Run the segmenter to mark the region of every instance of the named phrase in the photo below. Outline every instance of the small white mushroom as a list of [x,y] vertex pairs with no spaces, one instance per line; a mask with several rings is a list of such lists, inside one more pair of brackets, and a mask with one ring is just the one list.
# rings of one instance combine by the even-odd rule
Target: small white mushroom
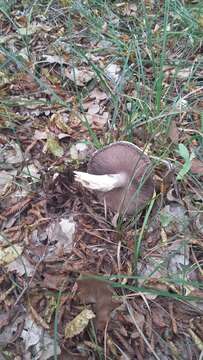
[[151,162],[147,155],[135,145],[131,143],[122,141],[124,142],[116,142],[97,151],[93,154],[88,164],[88,171],[87,173],[75,171],[75,180],[82,184],[86,188],[95,190],[100,201],[105,201],[108,207],[119,213],[133,215],[136,211],[145,207],[152,197],[154,192],[154,185],[151,168]]

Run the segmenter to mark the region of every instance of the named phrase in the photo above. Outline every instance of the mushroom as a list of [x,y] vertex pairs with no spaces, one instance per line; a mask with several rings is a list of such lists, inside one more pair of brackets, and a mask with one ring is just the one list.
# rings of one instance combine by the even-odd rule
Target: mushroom
[[150,158],[139,148],[130,142],[120,141],[121,142],[116,142],[94,152],[88,164],[88,172],[86,173],[78,171],[74,171],[75,179],[85,187],[89,189],[95,190],[100,201],[104,202],[105,200],[106,205],[114,211],[123,214],[132,215],[144,208],[152,197],[154,192],[154,185]]

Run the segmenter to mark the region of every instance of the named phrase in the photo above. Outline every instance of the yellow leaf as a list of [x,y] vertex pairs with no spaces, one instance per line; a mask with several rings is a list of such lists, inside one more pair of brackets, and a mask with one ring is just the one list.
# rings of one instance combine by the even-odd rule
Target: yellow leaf
[[73,0],[60,0],[60,4],[64,7],[71,5],[73,2]]
[[199,348],[200,351],[203,351],[203,343],[199,336],[198,337],[192,329],[189,329],[189,332],[191,336],[193,339],[193,340],[198,348]]
[[14,245],[1,249],[0,250],[0,266],[6,265],[10,263],[16,259],[19,255],[21,255],[23,251],[23,247],[18,245]]
[[198,19],[198,22],[201,27],[203,27],[203,15],[200,15]]
[[54,156],[59,157],[63,156],[64,152],[64,151],[62,147],[59,143],[57,139],[53,137],[49,137],[47,140],[47,148]]
[[69,128],[64,121],[63,118],[60,113],[56,113],[52,115],[50,121],[51,124],[54,124],[61,130],[65,133],[67,132],[68,134]]
[[95,317],[95,315],[91,310],[85,309],[71,321],[66,325],[65,330],[65,338],[71,338],[81,333],[87,326],[89,322],[89,320]]

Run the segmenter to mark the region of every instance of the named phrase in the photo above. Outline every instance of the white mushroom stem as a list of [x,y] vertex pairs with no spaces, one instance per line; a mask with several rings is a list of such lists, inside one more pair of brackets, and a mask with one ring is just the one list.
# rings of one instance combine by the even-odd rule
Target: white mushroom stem
[[77,181],[83,185],[85,187],[89,189],[105,192],[111,191],[112,189],[122,187],[126,185],[128,180],[127,178],[127,174],[123,173],[113,174],[100,175],[96,175],[78,171],[74,171],[75,179]]

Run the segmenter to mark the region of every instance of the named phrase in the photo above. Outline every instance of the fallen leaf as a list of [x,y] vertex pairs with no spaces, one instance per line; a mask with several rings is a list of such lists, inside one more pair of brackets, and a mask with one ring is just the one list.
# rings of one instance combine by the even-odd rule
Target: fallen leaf
[[198,18],[198,22],[201,27],[203,27],[203,15],[199,15]]
[[179,69],[177,73],[177,78],[183,80],[187,80],[191,75],[192,69],[190,68],[182,68],[184,69]]
[[31,347],[33,347],[33,353],[36,355],[32,356],[33,360],[46,360],[54,356],[56,350],[56,355],[60,355],[61,351],[57,343],[56,345],[56,349],[55,349],[54,343],[54,339],[52,339],[48,333],[40,326],[35,323],[30,315],[28,315],[25,320],[24,328],[22,332],[21,337],[23,340],[25,344],[25,349],[27,350]]
[[[11,317],[9,320],[9,324],[0,332],[0,344],[1,348],[3,346],[4,348],[7,344],[11,343],[21,336],[22,327],[24,320],[24,315],[21,315],[16,318],[15,320],[15,317],[13,321],[12,316]],[[9,314],[10,316],[10,313]]]
[[[163,270],[161,267],[161,260],[155,257],[151,256],[145,260],[138,262],[138,267],[139,279],[138,281],[140,286],[145,285],[149,285],[152,281],[156,280],[158,285],[160,283],[159,281],[164,275]],[[154,299],[158,296],[155,294],[146,294],[147,299]]]
[[199,316],[190,320],[190,327],[193,333],[194,334],[191,334],[193,338],[200,350],[203,350],[203,335],[202,331],[203,323],[203,316]]
[[71,338],[81,333],[87,326],[89,322],[89,320],[93,319],[95,316],[95,314],[91,311],[93,310],[85,309],[71,321],[65,326],[65,338]]
[[13,170],[9,171],[2,170],[1,172],[0,170],[0,194],[5,192],[4,191],[4,190],[7,185],[8,187],[10,183],[11,184],[14,178],[17,173],[17,170]]
[[105,73],[109,79],[113,80],[113,81],[117,82],[120,76],[121,67],[119,65],[115,64],[111,63],[113,64],[109,64],[107,67],[106,66]]
[[21,255],[23,251],[23,247],[19,245],[14,245],[4,248],[0,249],[0,266],[2,266],[6,265],[10,263],[14,260],[19,256]]
[[81,69],[75,68],[71,70],[67,69],[66,69],[65,73],[68,78],[76,83],[76,85],[81,86],[83,86],[95,77],[95,76],[94,72],[85,68],[79,68]]
[[[126,315],[125,318],[129,323],[134,325],[135,321],[136,321],[137,326],[139,327],[142,332],[145,322],[145,318],[143,314],[132,309],[132,314],[130,315]],[[139,338],[140,335],[137,329],[135,329],[132,333],[131,338],[134,339]]]
[[198,159],[194,158],[194,160],[193,158],[191,162],[191,166],[190,170],[195,174],[197,174],[203,176],[203,161],[202,161]]
[[47,330],[48,328],[49,330],[49,326],[44,319],[40,316],[39,312],[35,310],[33,306],[29,303],[29,309],[33,318],[36,322],[39,325],[43,328]]
[[[197,231],[200,235],[201,236],[203,236],[203,214],[202,212],[196,215],[198,216],[195,216],[194,223],[194,225]],[[194,215],[194,212],[193,213]]]
[[3,64],[6,60],[6,58],[4,54],[2,53],[0,53],[0,64]]
[[[96,101],[94,100],[87,100],[89,101],[85,101],[83,104],[83,109],[88,111],[90,107],[91,109],[92,107],[94,114],[96,110],[96,113],[100,111],[100,107]],[[95,110],[94,112],[94,108],[95,106]]]
[[11,272],[15,272],[20,276],[24,276],[22,275],[26,274],[26,276],[31,277],[33,274],[35,270],[34,266],[29,262],[25,256],[18,256],[14,261],[10,262],[8,266],[7,265],[7,270]]
[[27,177],[32,178],[32,183],[35,183],[39,181],[40,180],[40,176],[39,171],[34,164],[30,164],[28,165],[27,166],[23,168],[22,173],[23,177],[27,178],[29,178]]
[[102,330],[105,328],[106,324],[109,320],[110,314],[115,307],[118,306],[118,303],[112,300],[113,290],[107,282],[94,279],[78,279],[78,288],[80,300],[83,304],[90,304],[90,303],[94,304],[94,307],[96,315],[96,327],[98,330]]
[[39,140],[43,140],[47,139],[48,133],[47,135],[47,131],[45,131],[35,130],[34,137],[34,139]]
[[70,135],[66,133],[59,133],[57,136],[59,140],[69,137],[70,137]]
[[13,164],[22,163],[24,159],[21,149],[18,143],[16,143],[13,141],[12,141],[8,144],[10,145],[6,144],[1,152],[0,157],[0,162],[7,164]]
[[132,3],[127,3],[124,8],[123,13],[123,15],[131,16],[135,16],[137,13],[137,8],[136,4]]
[[109,114],[108,112],[104,112],[102,115],[94,114],[86,114],[81,116],[81,120],[85,122],[86,121],[93,126],[95,126],[99,128],[103,128],[104,126],[107,122],[109,118]]
[[63,131],[64,133],[68,133],[69,129],[69,127],[65,122],[64,118],[60,113],[56,113],[52,115],[50,119],[50,125],[53,126],[53,125],[57,127],[58,129]]
[[75,0],[60,0],[60,4],[64,7],[70,6],[74,1]]
[[0,313],[0,330],[7,325],[8,325],[8,324],[10,320],[10,313],[8,312],[2,312],[4,313]]
[[176,124],[175,120],[172,120],[170,124],[169,131],[169,135],[168,133],[170,140],[171,138],[172,143],[173,143],[177,144],[179,139],[179,131]]
[[18,34],[20,34],[22,36],[29,36],[34,34],[38,29],[37,25],[35,24],[31,25],[27,26],[29,27],[22,27],[18,29],[17,30]]
[[26,27],[19,27],[17,30],[18,34],[20,34],[22,36],[31,35],[35,33],[41,31],[48,32],[53,29],[49,26],[44,24],[45,23],[40,23],[33,21],[34,22],[30,24]]
[[173,104],[174,109],[178,110],[179,111],[186,111],[189,107],[188,101],[184,99],[181,98]]
[[55,342],[54,338],[50,337],[50,336],[47,331],[44,334],[43,341],[42,341],[36,345],[36,355],[35,359],[38,360],[47,360],[51,358],[52,360],[55,355],[59,358],[60,353],[61,355],[61,350],[58,344],[58,342],[55,347]]
[[45,53],[42,57],[44,61],[45,62],[46,62],[50,64],[55,64],[53,63],[62,64],[67,64],[67,63],[64,59],[63,57],[56,55],[45,55]]
[[58,222],[57,222],[50,224],[46,231],[50,242],[50,246],[52,244],[54,245],[49,249],[50,253],[54,254],[54,255],[58,256],[70,253],[72,250],[74,237],[76,229],[76,225],[72,217],[71,216],[68,218],[63,218]]
[[98,88],[94,88],[94,89],[89,95],[90,98],[92,99],[96,99],[97,102],[99,102],[108,98],[107,94],[99,89]]
[[[171,255],[171,258],[169,262],[168,268],[168,272],[171,274],[176,274],[183,270],[183,266],[188,266],[189,264],[189,259],[187,255],[186,257],[186,252],[184,248],[177,250],[180,253],[176,253],[175,249],[172,257]],[[182,253],[181,255],[181,251],[182,249]]]
[[63,284],[65,285],[67,282],[67,276],[59,274],[54,275],[47,273],[46,272],[43,276],[43,280],[42,285],[43,286],[48,289],[57,290],[61,290],[62,286],[63,288]]
[[2,215],[6,217],[7,216],[9,216],[18,213],[23,210],[28,206],[32,199],[32,196],[29,196],[25,197],[27,194],[26,190],[22,190],[24,191],[16,191],[13,195],[13,201],[15,201],[14,203],[12,202],[8,208],[3,211]]
[[158,326],[159,329],[165,328],[169,326],[169,317],[167,317],[167,312],[161,309],[153,308],[152,315],[152,320],[155,325]]
[[47,142],[46,144],[47,150],[51,152],[54,156],[58,157],[62,157],[64,155],[64,151],[62,146],[61,146],[56,138],[50,136],[47,138]]
[[177,233],[184,232],[187,228],[189,224],[189,220],[187,215],[186,212],[187,212],[185,208],[179,204],[174,202],[169,203],[171,204],[165,206],[160,212],[160,220],[162,225],[167,233]]
[[100,106],[97,104],[93,103],[92,105],[91,103],[91,107],[90,105],[88,109],[88,114],[89,114],[93,115],[98,113],[100,110]]
[[71,146],[70,151],[70,153],[71,159],[76,160],[80,160],[78,161],[85,160],[87,158],[88,152],[89,149],[87,144],[79,142]]
[[21,57],[23,57],[21,58],[27,62],[29,62],[29,53],[27,48],[23,48],[19,51],[18,56]]
[[[30,74],[26,74],[22,72],[18,72],[20,73],[16,73],[14,80],[12,81],[11,90],[15,92],[16,94],[16,92],[22,96],[22,92],[25,93],[30,92],[34,92],[38,90],[38,85],[34,78],[34,74],[33,76]],[[23,100],[23,97],[22,98]]]

